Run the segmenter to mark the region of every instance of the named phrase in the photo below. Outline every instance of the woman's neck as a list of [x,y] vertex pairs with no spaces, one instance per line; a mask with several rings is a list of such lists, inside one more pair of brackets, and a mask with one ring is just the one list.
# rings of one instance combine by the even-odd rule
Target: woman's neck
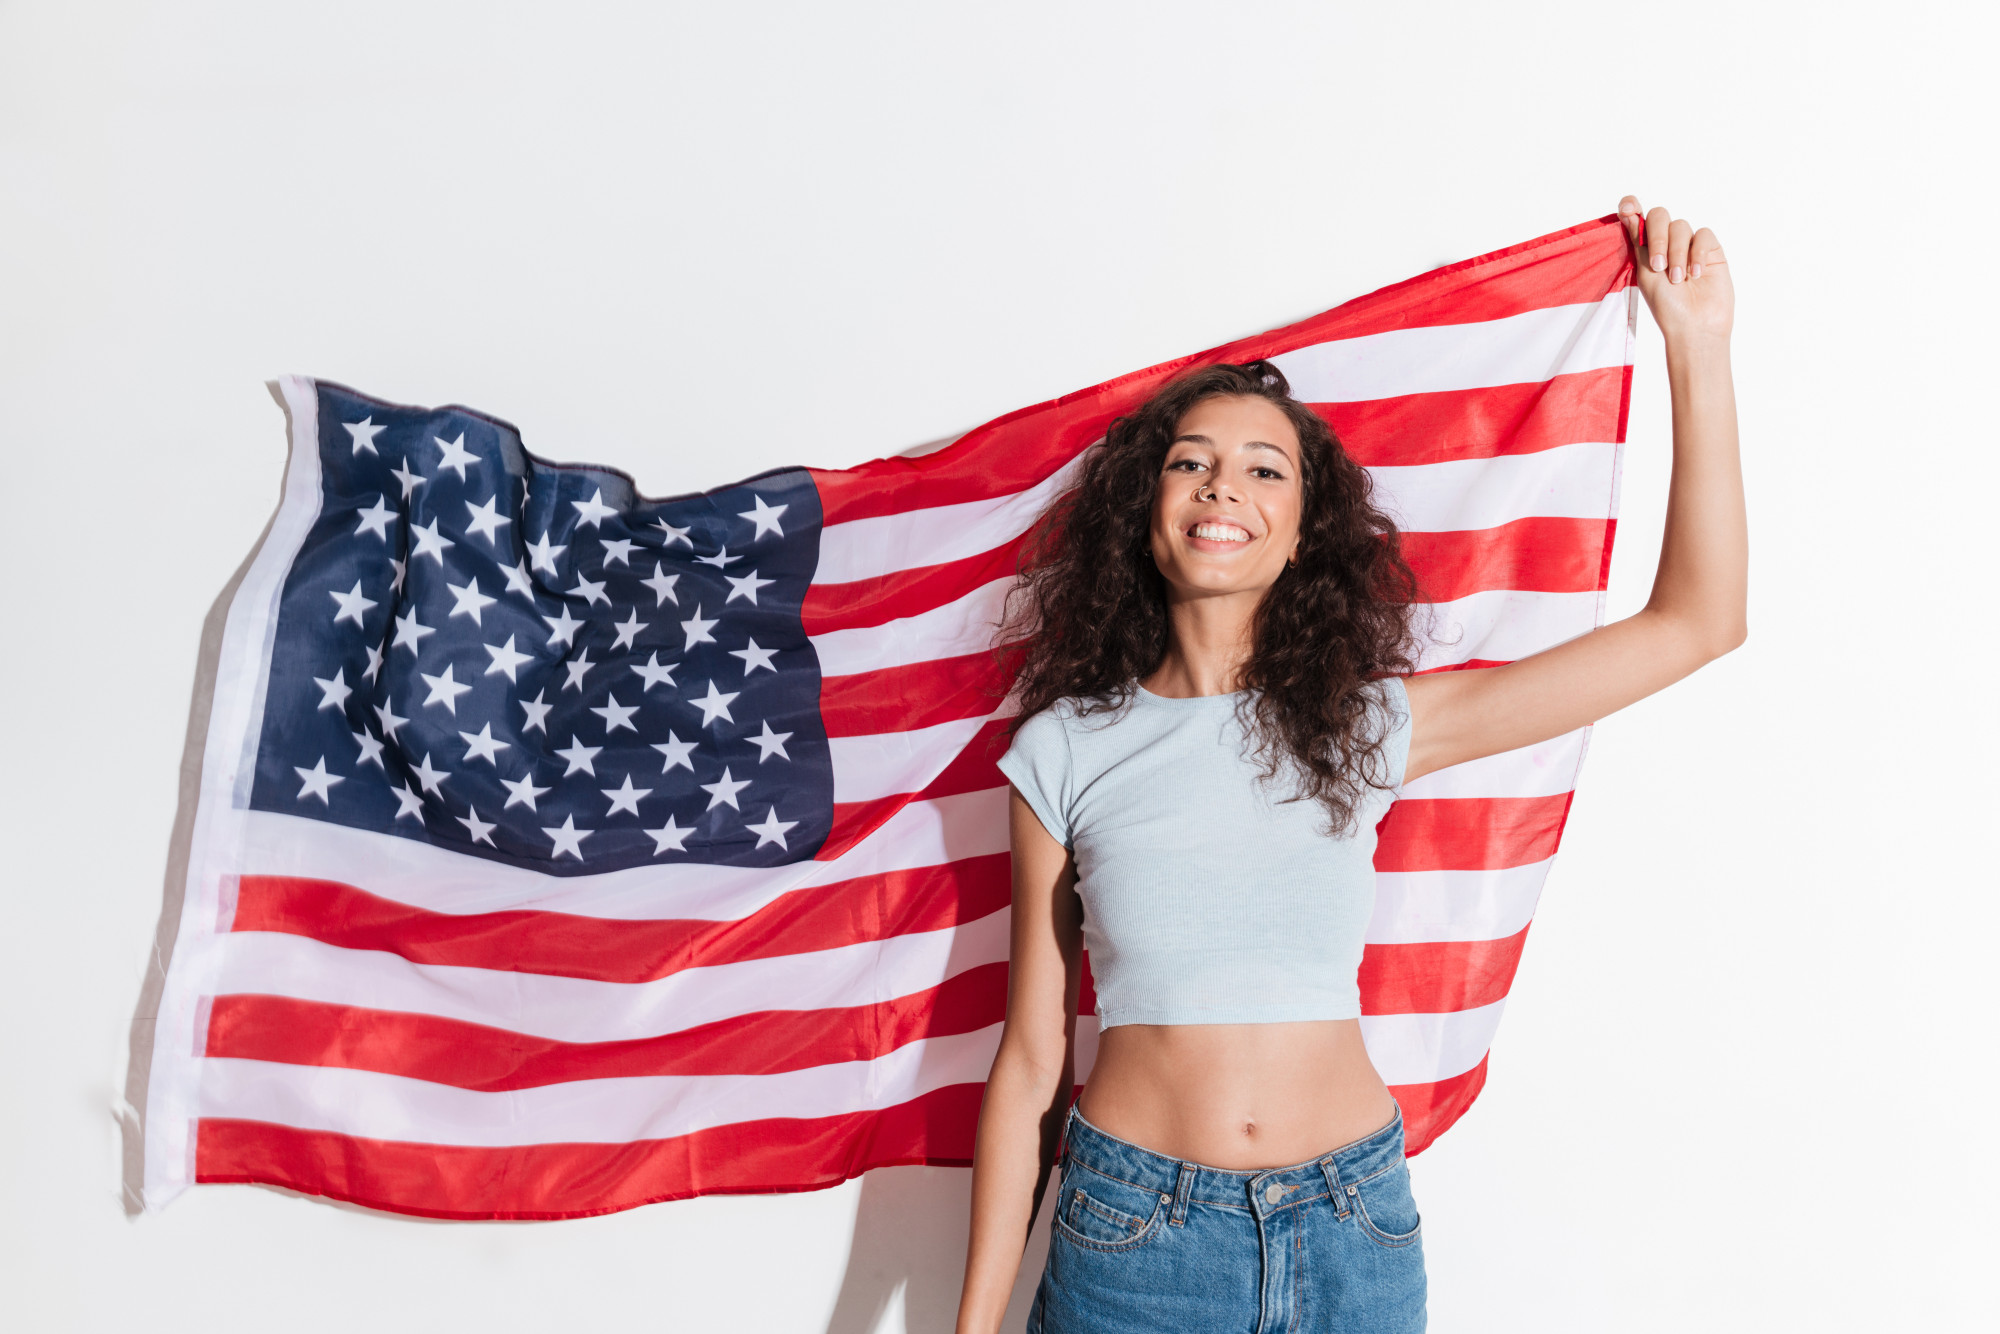
[[1237,597],[1212,597],[1171,604],[1168,610],[1168,645],[1157,666],[1139,682],[1150,692],[1168,698],[1188,698],[1235,693],[1243,688],[1242,674],[1251,656],[1254,604],[1246,608]]

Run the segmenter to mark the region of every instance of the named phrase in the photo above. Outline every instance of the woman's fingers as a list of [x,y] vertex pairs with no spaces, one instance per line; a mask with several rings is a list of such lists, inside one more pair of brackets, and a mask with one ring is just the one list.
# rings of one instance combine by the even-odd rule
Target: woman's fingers
[[1667,276],[1670,283],[1682,282],[1688,273],[1689,249],[1694,229],[1684,220],[1675,218],[1669,226],[1667,254],[1668,264]]
[[1648,253],[1647,265],[1655,273],[1664,273],[1668,266],[1667,258],[1671,217],[1664,207],[1655,207],[1646,216],[1646,241]]
[[1628,194],[1619,202],[1618,213],[1629,243],[1636,254],[1641,241],[1643,226],[1643,209],[1637,197]]
[[1697,280],[1707,266],[1726,263],[1720,244],[1711,229],[1704,227],[1695,233],[1690,244],[1688,277]]

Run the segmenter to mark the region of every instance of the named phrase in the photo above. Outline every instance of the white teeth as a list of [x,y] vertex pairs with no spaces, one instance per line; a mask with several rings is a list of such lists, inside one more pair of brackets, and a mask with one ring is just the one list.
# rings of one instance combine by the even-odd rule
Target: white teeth
[[1191,535],[1199,538],[1222,541],[1248,541],[1248,534],[1242,530],[1227,526],[1207,524],[1200,524],[1193,529]]

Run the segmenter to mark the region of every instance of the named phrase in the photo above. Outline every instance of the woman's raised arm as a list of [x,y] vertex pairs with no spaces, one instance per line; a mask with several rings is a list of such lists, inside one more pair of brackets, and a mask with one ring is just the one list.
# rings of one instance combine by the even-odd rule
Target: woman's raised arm
[[1641,699],[1738,646],[1746,638],[1747,532],[1729,351],[1734,293],[1721,246],[1709,228],[1695,230],[1660,207],[1644,214],[1637,199],[1627,195],[1618,209],[1637,262],[1637,282],[1665,342],[1672,408],[1673,461],[1664,537],[1651,596],[1641,612],[1503,667],[1435,673],[1408,680],[1413,735],[1405,780],[1445,767],[1562,735]]
[[1045,828],[1021,794],[1010,786],[1010,820],[1013,878],[1007,1013],[1001,1043],[986,1086],[979,1118],[972,1184],[972,1212],[966,1273],[957,1323],[958,1334],[991,1334],[999,1329],[1018,1271],[1027,1236],[1045,1189],[1074,1085],[1072,1046],[1074,1009],[1080,985],[1082,909],[1075,888],[1074,858]]

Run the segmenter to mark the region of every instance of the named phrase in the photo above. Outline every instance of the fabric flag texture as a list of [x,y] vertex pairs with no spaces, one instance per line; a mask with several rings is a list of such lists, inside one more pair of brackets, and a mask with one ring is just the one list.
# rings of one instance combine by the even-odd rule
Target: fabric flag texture
[[[1211,362],[1271,358],[1376,478],[1425,591],[1426,672],[1507,663],[1598,625],[1614,532],[1635,312],[1624,236],[1607,218],[1421,276],[1299,322],[996,419],[938,450],[837,471],[789,468],[696,496],[650,501],[614,470],[542,462],[507,424],[465,409],[404,408],[306,378],[283,381],[292,449],[281,508],[230,604],[218,662],[187,873],[144,1079],[144,1204],[156,1209],[193,1182],[262,1182],[393,1211],[447,1218],[547,1218],[595,1214],[693,1194],[818,1189],[886,1164],[970,1162],[978,1101],[1003,1022],[1010,886],[1006,783],[994,765],[1012,704],[988,650],[1022,538],[1110,423],[1178,373]],[[1409,783],[1381,827],[1378,897],[1360,977],[1367,1049],[1405,1111],[1410,1153],[1430,1143],[1473,1102],[1586,747],[1585,731]],[[1079,1080],[1096,1042],[1087,987],[1077,1036]]]

